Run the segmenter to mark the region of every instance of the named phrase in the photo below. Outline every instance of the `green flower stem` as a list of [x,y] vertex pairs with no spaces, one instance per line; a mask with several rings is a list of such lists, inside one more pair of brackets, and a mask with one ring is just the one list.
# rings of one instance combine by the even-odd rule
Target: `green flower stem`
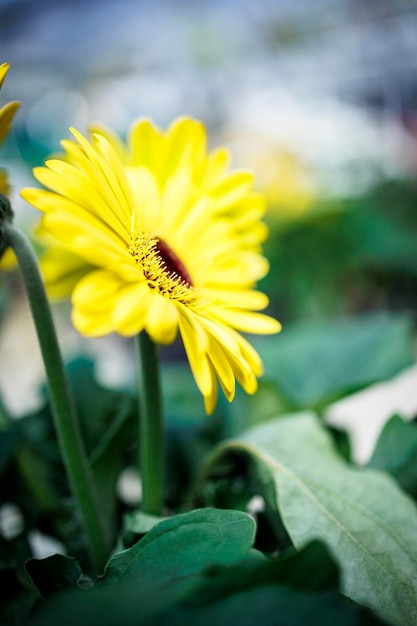
[[105,564],[108,556],[108,546],[104,534],[90,468],[84,448],[57,339],[53,320],[38,266],[36,257],[26,236],[12,225],[7,219],[3,226],[3,233],[6,243],[12,247],[18,260],[29,302],[34,320],[48,381],[51,406],[60,447],[72,491],[78,502],[89,544],[93,565],[97,571],[101,571]]
[[161,516],[163,503],[164,463],[164,428],[162,410],[159,363],[157,347],[146,332],[142,331],[135,339],[139,385],[139,407],[140,411],[139,426],[139,465],[142,482],[142,504],[144,513]]

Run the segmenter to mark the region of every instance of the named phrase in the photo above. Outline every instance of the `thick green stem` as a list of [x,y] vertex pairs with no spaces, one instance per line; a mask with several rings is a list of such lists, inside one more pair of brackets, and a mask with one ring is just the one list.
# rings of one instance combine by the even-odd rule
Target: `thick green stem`
[[144,330],[135,339],[139,384],[139,406],[140,410],[139,433],[139,465],[142,482],[142,506],[145,513],[161,516],[163,504],[164,458],[164,430],[160,384],[160,376],[158,355],[156,346]]
[[3,235],[7,244],[12,247],[18,260],[35,325],[47,376],[52,413],[63,459],[72,491],[79,504],[94,566],[97,571],[101,571],[108,556],[108,548],[100,516],[90,468],[84,448],[58,343],[52,316],[39,270],[36,257],[26,236],[6,220],[3,226]]

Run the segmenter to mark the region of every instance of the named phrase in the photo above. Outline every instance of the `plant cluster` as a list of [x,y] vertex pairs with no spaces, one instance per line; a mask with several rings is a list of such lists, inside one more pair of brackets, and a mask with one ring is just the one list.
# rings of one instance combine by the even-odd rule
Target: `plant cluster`
[[[43,188],[24,189],[21,195],[43,213],[39,234],[49,243],[40,264],[27,237],[14,224],[6,183],[1,189],[0,250],[14,250],[29,300],[46,370],[43,407],[17,420],[0,404],[1,566],[1,622],[7,624],[42,626],[51,624],[150,625],[303,624],[359,626],[385,624],[413,626],[417,620],[417,424],[394,414],[382,430],[369,461],[361,466],[353,460],[349,435],[326,424],[325,409],[332,402],[392,376],[414,363],[415,331],[410,313],[377,313],[324,322],[302,321],[287,323],[283,334],[274,316],[263,313],[269,299],[255,287],[269,269],[261,248],[266,236],[263,196],[254,191],[251,173],[229,169],[227,149],[208,152],[205,126],[191,118],[181,118],[163,132],[147,119],[134,122],[126,144],[106,129],[93,128],[88,138],[73,130],[75,141],[62,141],[64,153],[33,172]],[[82,335],[96,337],[115,333],[131,339],[137,367],[137,385],[116,391],[97,382],[94,362],[82,356],[64,365],[45,288],[50,294],[71,295],[73,324]],[[177,364],[160,363],[158,344],[171,344],[179,336],[185,354]],[[34,551],[34,537],[40,534],[57,542],[57,553],[40,559]],[[0,108],[0,139],[6,137],[17,103]],[[123,488],[132,470],[141,493],[135,498]],[[299,231],[281,233],[281,244],[304,237],[311,223]],[[273,272],[265,282],[277,304],[283,293],[273,289]],[[9,67],[0,65],[0,88]]]

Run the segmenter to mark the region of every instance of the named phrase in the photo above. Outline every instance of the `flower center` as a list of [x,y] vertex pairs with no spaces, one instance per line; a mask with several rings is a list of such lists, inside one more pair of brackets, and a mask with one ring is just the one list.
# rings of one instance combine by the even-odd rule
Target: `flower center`
[[136,263],[142,270],[149,287],[157,290],[162,295],[189,305],[195,298],[194,288],[190,277],[183,263],[166,242],[159,238],[154,237],[144,231],[140,230],[133,233],[131,237],[131,243],[129,247],[129,251]]

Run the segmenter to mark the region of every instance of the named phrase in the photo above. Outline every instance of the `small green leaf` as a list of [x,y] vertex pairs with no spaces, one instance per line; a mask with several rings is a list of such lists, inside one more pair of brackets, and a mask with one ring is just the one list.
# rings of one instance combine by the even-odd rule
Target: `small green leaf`
[[156,516],[145,513],[139,510],[140,511],[134,511],[126,514],[124,518],[124,525],[120,540],[121,549],[130,548],[135,543],[144,535],[149,532],[152,528],[165,519],[161,517]]
[[135,512],[128,513],[125,517],[125,530],[139,535],[143,535],[147,533],[159,523],[163,521],[165,518],[160,517],[148,514],[141,511],[133,511]]
[[343,593],[357,602],[373,609],[383,618],[398,624],[415,625],[417,616],[417,510],[415,504],[398,487],[388,475],[374,470],[352,468],[339,456],[328,433],[312,413],[273,420],[248,432],[238,440],[233,440],[220,446],[206,472],[209,477],[218,460],[223,461],[226,455],[239,453],[249,459],[258,475],[266,503],[271,512],[278,509],[287,530],[296,547],[302,546],[316,537],[328,545],[341,568]]
[[211,509],[203,509],[175,516],[160,523],[149,531],[142,540],[129,549],[117,554],[111,558],[99,583],[107,585],[126,580],[146,581],[155,580],[170,580],[191,575],[212,564],[227,564],[234,563],[247,555],[253,543],[254,535],[254,523],[251,517],[242,512]]
[[71,588],[76,587],[79,580],[82,575],[82,571],[80,566],[74,558],[65,556],[60,554],[56,554],[43,559],[30,559],[25,563],[25,568],[32,581],[44,598],[52,594]]
[[398,416],[394,416],[386,424],[381,433],[372,456],[367,465],[369,467],[386,471],[394,477],[405,491],[416,498],[417,496],[417,426],[413,423],[406,423]]

